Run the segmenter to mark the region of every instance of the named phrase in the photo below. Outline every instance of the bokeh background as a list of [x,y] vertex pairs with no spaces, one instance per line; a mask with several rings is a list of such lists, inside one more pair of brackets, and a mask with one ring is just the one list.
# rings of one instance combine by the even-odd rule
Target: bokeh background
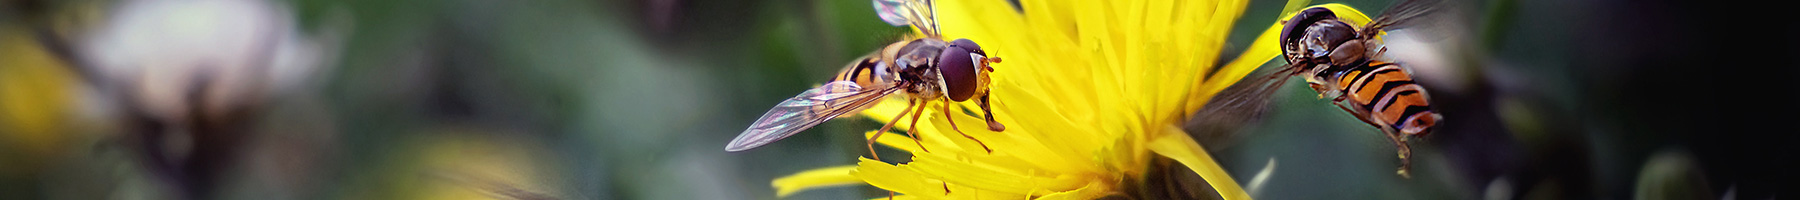
[[[771,145],[745,152],[725,153],[722,146],[772,105],[825,80],[852,59],[904,36],[906,29],[881,23],[866,0],[379,0],[0,0],[0,199],[775,199],[769,180],[806,169],[849,164],[863,152],[861,132],[881,126],[876,120],[836,120]],[[1271,114],[1231,145],[1211,152],[1241,183],[1267,173],[1265,182],[1248,184],[1256,197],[1272,199],[1769,199],[1794,196],[1797,105],[1794,59],[1797,30],[1783,17],[1744,16],[1776,7],[1679,1],[1451,0],[1436,26],[1392,38],[1391,48],[1420,64],[1412,67],[1447,120],[1439,131],[1415,145],[1415,174],[1410,180],[1393,175],[1393,148],[1372,129],[1314,96],[1297,78],[1278,94]],[[1253,0],[1233,31],[1223,56],[1233,56],[1278,16],[1286,1]],[[788,199],[879,198],[887,193],[865,185],[801,192]],[[1312,1],[1347,4],[1373,15],[1393,1]]]

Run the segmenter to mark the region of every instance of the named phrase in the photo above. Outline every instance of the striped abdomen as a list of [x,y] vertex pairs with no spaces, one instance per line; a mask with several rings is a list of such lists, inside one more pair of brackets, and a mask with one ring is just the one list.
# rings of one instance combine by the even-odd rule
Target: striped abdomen
[[1414,82],[1410,75],[1397,64],[1373,61],[1368,64],[1352,69],[1340,78],[1338,87],[1348,95],[1347,101],[1352,101],[1371,116],[1359,116],[1392,128],[1404,134],[1417,137],[1426,135],[1442,118],[1432,110],[1426,91],[1423,87]]
[[[894,77],[893,73],[889,73],[890,69],[887,69],[885,64],[881,64],[881,58],[874,56],[865,56],[849,64],[838,72],[829,82],[848,81],[853,81],[858,86],[864,89],[880,89],[892,87],[890,84],[898,84]],[[857,113],[877,104],[871,103],[860,107],[855,108],[845,113]],[[839,118],[848,118],[856,115],[852,114],[850,115],[840,115]],[[842,101],[850,101],[850,99],[846,99]]]
[[876,56],[865,56],[851,63],[840,71],[831,81],[854,81],[860,86],[865,88],[876,87],[877,85],[890,84],[894,80],[890,71],[881,61],[880,57]]

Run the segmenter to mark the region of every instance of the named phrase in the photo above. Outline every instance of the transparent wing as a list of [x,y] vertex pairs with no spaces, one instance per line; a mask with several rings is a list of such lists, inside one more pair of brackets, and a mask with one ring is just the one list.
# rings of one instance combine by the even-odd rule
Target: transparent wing
[[431,176],[442,180],[452,184],[477,190],[477,191],[494,199],[521,200],[551,200],[560,198],[540,191],[536,191],[525,187],[526,185],[499,180],[493,177],[480,176],[457,171],[439,171],[430,173]]
[[884,21],[894,26],[902,26],[910,24],[911,22],[910,18],[912,11],[906,4],[906,0],[873,0],[873,3],[879,17]]
[[853,81],[835,81],[806,91],[801,94],[780,103],[760,117],[757,121],[728,144],[726,151],[742,151],[768,144],[792,135],[828,120],[878,101],[882,98],[898,90],[899,87],[880,86],[872,88],[865,88],[858,85]]
[[933,0],[872,0],[878,16],[888,23],[895,26],[911,25],[921,30],[928,36],[935,37],[939,35],[937,23],[935,21],[935,10]]
[[1284,65],[1275,72],[1255,79],[1246,79],[1223,90],[1204,105],[1184,126],[1185,130],[1198,141],[1203,142],[1205,146],[1211,149],[1221,149],[1234,143],[1240,132],[1239,130],[1260,121],[1262,115],[1271,101],[1270,97],[1284,85],[1300,68],[1292,64]]
[[1444,4],[1443,0],[1405,0],[1392,6],[1386,10],[1379,16],[1371,21],[1365,29],[1370,31],[1379,30],[1389,30],[1407,27],[1418,24],[1422,21],[1430,21],[1433,17],[1426,17],[1435,13],[1439,13]]
[[1455,83],[1461,79],[1450,78],[1457,68],[1451,65],[1451,60],[1456,60],[1455,55],[1463,55],[1463,49],[1469,49],[1480,38],[1475,38],[1465,11],[1463,2],[1436,0],[1408,0],[1394,5],[1371,22],[1367,27],[1362,30],[1364,35],[1380,35],[1377,45],[1369,45],[1372,59],[1406,64],[1409,70],[1413,70],[1415,78],[1443,80]]

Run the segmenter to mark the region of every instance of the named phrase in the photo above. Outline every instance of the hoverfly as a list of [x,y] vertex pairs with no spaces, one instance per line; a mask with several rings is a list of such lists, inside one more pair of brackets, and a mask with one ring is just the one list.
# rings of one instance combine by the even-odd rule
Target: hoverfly
[[1407,0],[1394,6],[1372,21],[1359,27],[1340,19],[1327,7],[1314,7],[1299,12],[1282,23],[1280,42],[1287,64],[1261,78],[1248,79],[1221,92],[1205,105],[1188,125],[1198,137],[1212,137],[1229,136],[1237,128],[1259,117],[1271,94],[1282,86],[1290,76],[1303,76],[1311,88],[1318,93],[1320,98],[1330,98],[1339,108],[1367,124],[1383,131],[1397,149],[1401,164],[1397,173],[1404,177],[1409,176],[1411,150],[1407,143],[1409,137],[1423,137],[1430,133],[1436,125],[1442,121],[1442,116],[1433,111],[1427,94],[1423,87],[1413,81],[1409,71],[1398,63],[1383,58],[1386,48],[1378,37],[1386,31],[1398,28],[1432,11],[1436,5],[1428,0]]
[[[909,112],[914,113],[912,120],[916,123],[926,104],[935,100],[944,102],[944,114],[949,115],[951,101],[961,102],[975,99],[984,114],[989,130],[1002,131],[1005,127],[995,120],[990,108],[989,75],[994,69],[988,64],[1002,61],[997,57],[990,57],[974,42],[968,39],[944,40],[938,32],[932,0],[874,0],[874,5],[881,19],[894,26],[912,25],[923,33],[924,37],[892,43],[847,65],[829,82],[779,103],[728,144],[726,151],[742,151],[765,145],[792,135],[828,120],[871,107],[882,98],[897,92],[902,93],[909,103],[907,109],[886,124],[879,133],[884,133]],[[873,155],[875,138],[870,138],[868,146]],[[956,126],[952,119],[952,129]]]

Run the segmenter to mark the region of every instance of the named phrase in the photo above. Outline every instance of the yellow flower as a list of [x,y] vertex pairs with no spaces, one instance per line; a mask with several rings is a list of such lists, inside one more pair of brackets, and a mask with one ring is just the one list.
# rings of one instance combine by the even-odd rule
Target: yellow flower
[[[1004,63],[996,63],[992,86],[995,117],[1009,128],[1002,132],[990,132],[980,125],[983,119],[958,112],[949,115],[965,127],[961,129],[992,149],[992,153],[951,129],[939,105],[928,105],[916,130],[926,151],[900,133],[888,133],[877,142],[912,153],[911,162],[892,164],[866,158],[856,165],[820,168],[777,179],[773,183],[781,197],[805,189],[840,185],[867,184],[902,194],[897,198],[1012,199],[1089,199],[1124,194],[1144,175],[1153,156],[1168,157],[1194,170],[1227,199],[1249,199],[1247,195],[1192,138],[1176,127],[1214,95],[1279,54],[1277,41],[1279,24],[1270,27],[1238,58],[1222,65],[1217,59],[1233,23],[1248,3],[1236,0],[1214,1],[1083,1],[1021,0],[1019,12],[1003,0],[952,0],[938,2],[936,15],[945,39],[968,38],[981,44],[991,56],[1004,57]],[[902,113],[907,103],[891,98],[861,114],[884,122]],[[910,120],[899,120],[896,130],[911,126]],[[975,105],[966,102],[953,105],[972,111]],[[1322,6],[1347,8],[1341,5],[1331,4]]]
[[28,28],[8,25],[0,27],[0,162],[9,163],[0,166],[0,176],[19,175],[29,175],[56,161],[52,159],[66,155],[66,151],[80,138],[71,133],[80,129],[71,122],[78,121],[76,101],[80,98],[78,77],[47,49],[42,47]]
[[534,199],[558,199],[555,188],[551,185],[540,184],[554,181],[545,172],[559,169],[542,165],[547,152],[533,146],[536,141],[511,137],[499,137],[510,133],[476,127],[444,127],[426,130],[426,136],[420,136],[389,145],[398,150],[392,155],[381,158],[369,172],[370,176],[359,176],[342,184],[352,184],[354,188],[363,188],[347,194],[340,199],[422,199],[445,200]]

